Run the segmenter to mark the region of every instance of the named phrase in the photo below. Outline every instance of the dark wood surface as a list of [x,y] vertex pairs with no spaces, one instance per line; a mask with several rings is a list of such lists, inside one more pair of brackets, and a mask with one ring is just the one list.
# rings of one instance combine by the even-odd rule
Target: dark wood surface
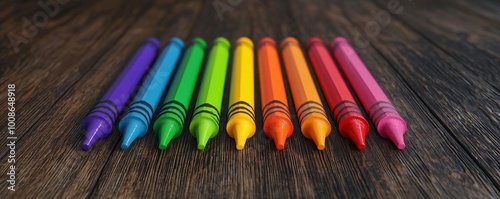
[[[139,197],[198,198],[459,198],[500,198],[500,192],[500,32],[500,3],[493,0],[476,2],[472,0],[400,1],[401,12],[397,14],[389,12],[390,0],[360,1],[320,0],[310,1],[221,0],[199,1],[152,0],[132,1],[108,0],[72,0],[65,4],[58,4],[58,11],[15,51],[8,38],[10,34],[23,35],[23,17],[31,21],[34,14],[44,10],[34,1],[0,1],[0,81],[3,107],[7,105],[7,84],[16,84],[16,192],[8,191],[7,174],[9,170],[7,139],[7,108],[0,109],[0,126],[3,131],[0,146],[2,181],[0,198],[135,198]],[[271,140],[266,138],[260,127],[242,152],[235,150],[234,142],[221,127],[218,136],[209,141],[205,151],[196,150],[195,140],[185,128],[183,134],[171,143],[165,151],[157,150],[157,137],[150,131],[144,138],[136,140],[129,150],[118,149],[119,133],[115,130],[108,138],[99,140],[88,153],[79,149],[83,136],[79,123],[105,92],[139,44],[147,37],[156,36],[164,44],[174,35],[188,41],[197,36],[205,38],[210,45],[216,36],[225,36],[232,42],[244,35],[256,41],[265,36],[273,37],[278,43],[286,36],[296,36],[302,43],[312,36],[318,36],[328,43],[338,35],[349,38],[360,56],[407,123],[406,150],[397,150],[389,140],[381,138],[372,126],[367,138],[367,149],[360,151],[348,140],[341,137],[336,127],[332,129],[325,151],[316,150],[313,142],[303,137],[294,118],[295,132],[288,140],[284,151],[277,151]],[[378,19],[372,13],[389,13],[390,21],[377,30],[368,28]],[[220,14],[214,6],[218,3],[226,5],[229,10]],[[222,112],[227,112],[228,92],[225,93]],[[256,114],[260,115],[260,99],[256,95]],[[261,118],[257,117],[257,127],[263,126]],[[225,126],[228,118],[222,117],[221,126]],[[362,37],[366,42],[356,43]]]

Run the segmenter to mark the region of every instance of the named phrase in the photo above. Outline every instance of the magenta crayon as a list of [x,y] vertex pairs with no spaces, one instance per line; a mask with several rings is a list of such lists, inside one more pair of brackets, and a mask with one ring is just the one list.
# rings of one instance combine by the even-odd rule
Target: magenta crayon
[[406,122],[401,117],[383,91],[346,39],[342,37],[336,37],[331,43],[331,47],[340,65],[369,116],[376,128],[378,132],[382,137],[391,139],[398,149],[405,149],[404,134],[407,129]]
[[82,150],[88,150],[96,140],[107,137],[111,133],[114,123],[132,94],[156,56],[160,43],[156,38],[148,38],[140,47],[129,61],[118,77],[102,98],[82,122],[82,128],[85,132],[84,140],[82,144]]

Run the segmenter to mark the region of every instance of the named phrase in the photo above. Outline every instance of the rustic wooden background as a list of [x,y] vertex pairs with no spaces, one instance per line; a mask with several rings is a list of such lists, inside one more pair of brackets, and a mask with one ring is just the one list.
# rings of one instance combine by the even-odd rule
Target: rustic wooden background
[[[291,1],[239,0],[147,0],[135,1],[113,0],[59,0],[57,12],[53,12],[46,22],[40,12],[48,13],[35,1],[1,0],[0,5],[0,64],[1,106],[6,107],[7,84],[16,84],[16,192],[7,190],[8,155],[7,138],[7,108],[0,109],[2,136],[0,140],[1,174],[0,198],[122,198],[145,197],[192,198],[471,198],[500,198],[500,193],[500,110],[500,5],[499,1],[449,0],[429,1],[401,0],[343,1],[337,0]],[[367,139],[367,149],[360,151],[348,140],[342,138],[335,127],[327,140],[327,148],[323,151],[316,150],[313,142],[304,138],[297,129],[287,142],[285,151],[277,151],[260,129],[242,151],[235,150],[234,142],[222,128],[218,136],[209,141],[205,151],[197,150],[194,138],[185,130],[181,137],[171,143],[165,151],[157,150],[157,138],[152,132],[134,143],[129,150],[119,150],[119,133],[115,130],[109,138],[98,141],[88,153],[79,149],[83,136],[79,123],[104,93],[132,53],[145,38],[155,36],[164,43],[173,36],[178,36],[188,41],[199,35],[210,43],[216,36],[225,36],[233,42],[240,36],[250,36],[255,42],[266,35],[280,41],[287,36],[295,36],[302,42],[315,35],[327,42],[339,34],[353,41],[362,37],[369,40],[366,46],[356,48],[359,54],[408,124],[406,136],[407,148],[399,152],[389,140],[381,138],[372,127]],[[370,13],[387,12],[393,7],[401,9],[399,14],[390,14],[390,21],[377,26],[377,17]],[[23,31],[26,22],[33,23],[33,15],[39,15],[36,31]],[[14,50],[9,39],[14,34],[25,39]],[[226,94],[222,112],[228,111]],[[225,126],[227,119],[223,118],[220,126]]]

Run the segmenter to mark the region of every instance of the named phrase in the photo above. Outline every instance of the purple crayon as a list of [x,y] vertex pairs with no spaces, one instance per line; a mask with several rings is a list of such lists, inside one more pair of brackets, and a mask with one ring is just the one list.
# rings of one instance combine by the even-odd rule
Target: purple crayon
[[106,93],[82,122],[82,128],[85,132],[84,142],[82,144],[82,150],[88,150],[96,140],[107,137],[111,132],[114,124],[117,118],[139,83],[156,56],[160,43],[156,38],[148,38],[141,46],[127,64],[121,73]]

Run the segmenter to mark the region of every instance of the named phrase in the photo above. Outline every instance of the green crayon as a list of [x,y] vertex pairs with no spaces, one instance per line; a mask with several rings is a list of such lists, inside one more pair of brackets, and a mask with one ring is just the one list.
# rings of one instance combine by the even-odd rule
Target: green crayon
[[189,128],[192,135],[197,138],[198,147],[199,151],[204,149],[209,139],[214,137],[218,134],[221,108],[223,97],[224,87],[228,61],[229,55],[230,42],[225,37],[219,37],[214,40],[214,45],[210,52],[203,77],[191,123]]
[[154,124],[153,129],[155,133],[159,138],[159,149],[164,150],[173,138],[177,138],[181,135],[187,112],[197,80],[202,63],[206,46],[206,42],[201,38],[198,37],[193,39],[192,43],[185,53],[174,80],[161,107],[160,112]]

